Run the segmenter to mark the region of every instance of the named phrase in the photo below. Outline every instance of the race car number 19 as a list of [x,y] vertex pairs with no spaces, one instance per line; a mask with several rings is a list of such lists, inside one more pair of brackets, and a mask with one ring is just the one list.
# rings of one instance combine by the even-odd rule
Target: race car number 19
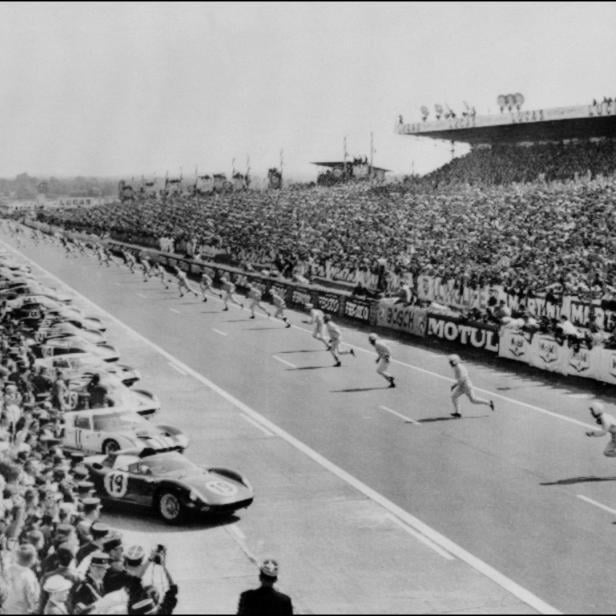
[[104,484],[107,491],[110,495],[116,498],[122,497],[126,494],[127,488],[128,478],[125,473],[114,471],[107,475],[104,480]]

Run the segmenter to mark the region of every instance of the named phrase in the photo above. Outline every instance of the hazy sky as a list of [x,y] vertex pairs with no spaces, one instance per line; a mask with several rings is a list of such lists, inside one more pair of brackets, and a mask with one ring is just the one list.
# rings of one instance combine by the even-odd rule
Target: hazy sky
[[308,161],[342,159],[344,135],[351,155],[369,155],[369,132],[375,132],[375,163],[399,173],[427,170],[449,158],[449,146],[394,135],[393,128],[399,112],[408,121],[418,120],[420,105],[445,102],[458,111],[465,99],[481,112],[495,111],[498,93],[523,92],[529,108],[588,103],[593,97],[616,96],[616,6],[602,3],[428,4],[419,3],[295,4],[226,4],[104,3],[12,4],[0,3],[0,176],[7,177],[23,171],[43,175],[128,175],[176,173],[192,174],[197,164],[201,172],[230,172],[232,157],[242,171],[250,154],[252,174],[264,176],[268,167],[279,164],[279,150],[284,149],[285,168],[290,174],[316,176]]

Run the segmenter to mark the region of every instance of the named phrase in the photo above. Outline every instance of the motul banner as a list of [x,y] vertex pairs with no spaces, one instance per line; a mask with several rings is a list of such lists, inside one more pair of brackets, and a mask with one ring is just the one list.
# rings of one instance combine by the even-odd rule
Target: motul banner
[[462,322],[455,319],[433,314],[428,314],[427,335],[468,346],[485,350],[494,353],[499,353],[499,333],[494,327],[488,326],[473,325]]

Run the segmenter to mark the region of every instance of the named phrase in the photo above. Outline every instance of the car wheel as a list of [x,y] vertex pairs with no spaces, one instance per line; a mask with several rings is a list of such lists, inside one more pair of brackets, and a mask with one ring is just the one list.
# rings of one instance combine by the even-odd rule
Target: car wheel
[[184,508],[180,500],[176,494],[171,491],[165,490],[158,495],[157,506],[158,512],[165,522],[172,524],[179,523],[184,517]]
[[104,454],[108,455],[109,454],[117,451],[121,449],[118,443],[114,440],[110,439],[111,440],[106,440],[103,444],[102,450]]

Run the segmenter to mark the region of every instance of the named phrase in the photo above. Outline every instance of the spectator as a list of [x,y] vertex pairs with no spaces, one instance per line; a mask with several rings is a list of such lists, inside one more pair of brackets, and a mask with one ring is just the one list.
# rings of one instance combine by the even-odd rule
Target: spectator
[[274,589],[274,585],[278,578],[279,567],[277,561],[271,559],[267,559],[260,565],[259,580],[261,585],[258,589],[244,591],[240,594],[237,616],[287,616],[293,614],[292,602],[289,596]]
[[36,548],[29,544],[24,544],[19,547],[15,554],[15,563],[9,566],[6,575],[8,585],[7,592],[7,599],[4,608],[6,613],[13,614],[37,614],[39,609],[40,586],[33,569],[37,562]]

